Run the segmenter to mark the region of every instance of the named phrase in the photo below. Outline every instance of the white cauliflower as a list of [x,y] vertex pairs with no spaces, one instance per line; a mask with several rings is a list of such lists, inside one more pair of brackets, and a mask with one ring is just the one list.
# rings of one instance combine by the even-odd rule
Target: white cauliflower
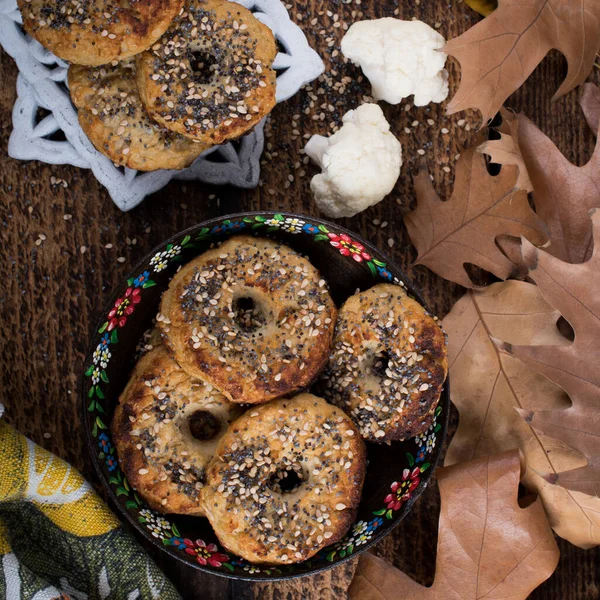
[[342,128],[329,138],[314,134],[305,146],[305,153],[324,171],[311,179],[311,188],[318,208],[326,215],[334,218],[351,217],[380,201],[391,192],[399,176],[402,163],[402,148],[400,143],[390,131],[390,127],[380,107],[375,104],[365,104],[344,114]]
[[444,68],[447,56],[441,49],[445,43],[444,37],[424,22],[416,20],[412,21],[405,21],[393,18],[355,22],[349,29],[342,40],[341,49],[345,56],[360,67],[370,81],[374,98],[393,104],[398,104],[402,99],[414,94],[414,105],[423,106],[431,102],[440,103],[448,97],[448,73]]

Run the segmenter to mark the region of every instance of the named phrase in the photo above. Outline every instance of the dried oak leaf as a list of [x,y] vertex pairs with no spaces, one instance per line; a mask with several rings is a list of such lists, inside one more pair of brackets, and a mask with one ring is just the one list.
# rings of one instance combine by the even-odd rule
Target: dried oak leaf
[[600,125],[600,87],[593,83],[589,82],[583,85],[583,93],[580,99],[580,104],[587,122],[589,126],[596,136]]
[[499,110],[509,96],[523,84],[536,67],[550,50],[556,49],[563,53],[568,63],[568,72],[555,97],[563,95],[585,81],[593,66],[600,43],[600,3],[581,0],[500,0],[496,10],[459,37],[446,44],[444,51],[458,59],[461,65],[461,82],[458,90],[448,107],[449,114],[470,108],[480,109],[485,123],[489,121]]
[[489,156],[492,162],[504,166],[513,165],[518,168],[518,176],[515,187],[529,192],[534,191],[522,156],[515,139],[512,135],[511,126],[516,118],[516,115],[503,108],[501,111],[502,119],[502,124],[497,129],[501,136],[498,140],[486,140],[478,149],[478,151]]
[[595,246],[591,257],[587,262],[574,265],[560,260],[524,241],[522,245],[523,259],[546,301],[560,312],[570,324],[575,332],[574,341],[568,345],[526,346],[499,342],[499,348],[511,356],[516,357],[567,392],[572,403],[568,408],[559,408],[552,410],[521,410],[521,414],[533,428],[562,441],[582,453],[587,458],[587,464],[580,468],[544,474],[550,483],[559,483],[564,487],[592,495],[600,496],[600,211],[595,210],[592,217]]
[[518,451],[513,451],[463,464],[437,470],[441,499],[435,581],[430,589],[420,585],[399,570],[370,554],[362,554],[357,570],[349,590],[351,600],[479,600],[484,598],[523,599],[553,573],[558,562],[559,552],[539,499],[524,508],[520,507],[517,496],[520,470]]
[[499,351],[495,343],[497,338],[515,345],[522,344],[559,347],[568,347],[570,342],[559,333],[557,323],[561,315],[544,300],[538,287],[530,283],[509,281],[494,284],[482,290],[469,291],[455,305],[443,322],[448,338],[449,367],[452,384],[452,398],[460,413],[459,425],[445,459],[446,466],[519,447],[525,456],[526,466],[522,483],[540,496],[551,525],[557,534],[578,546],[586,548],[600,544],[600,499],[550,484],[540,473],[557,473],[585,465],[585,458],[562,442],[534,431],[517,413],[517,409],[532,411],[565,408],[569,404],[565,391],[520,361]]
[[519,170],[513,166],[504,167],[498,176],[490,176],[487,170],[485,159],[477,150],[485,138],[482,133],[473,147],[465,150],[457,162],[454,190],[449,201],[442,201],[436,193],[426,169],[422,168],[414,179],[417,202],[417,208],[405,216],[405,221],[410,237],[418,252],[416,263],[424,265],[441,276],[466,287],[475,287],[464,267],[465,263],[471,263],[491,272],[502,280],[515,273],[515,266],[496,245],[496,237],[507,235],[515,237],[525,236],[538,246],[547,241],[543,225],[528,204],[527,193],[521,190],[514,190]]
[[593,155],[587,164],[581,167],[574,165],[566,159],[548,137],[541,132],[526,116],[520,114],[512,123],[513,136],[517,142],[533,187],[533,198],[537,214],[546,225],[550,238],[549,253],[554,256],[570,263],[581,263],[590,256],[593,244],[591,222],[589,218],[589,209],[600,208],[600,140],[598,140]]

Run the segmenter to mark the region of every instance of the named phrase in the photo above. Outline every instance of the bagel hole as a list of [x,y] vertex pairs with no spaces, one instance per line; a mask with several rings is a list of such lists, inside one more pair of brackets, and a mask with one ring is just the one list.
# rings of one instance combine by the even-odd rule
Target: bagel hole
[[190,67],[196,82],[202,84],[209,83],[213,77],[214,71],[217,65],[216,57],[207,50],[198,50],[191,53],[190,60]]
[[196,439],[203,441],[209,441],[215,438],[219,433],[221,429],[221,422],[212,413],[203,410],[199,410],[190,415],[188,421],[191,435]]
[[234,320],[239,327],[243,330],[249,332],[253,331],[263,326],[267,322],[259,306],[251,296],[241,296],[234,299],[232,308],[234,315]]
[[373,360],[372,369],[371,369],[374,376],[379,377],[386,377],[386,371],[388,370],[390,361],[390,354],[386,351],[383,351],[376,353]]
[[271,480],[269,487],[276,492],[283,494],[289,494],[297,491],[304,481],[302,468],[299,464],[282,470],[281,470],[274,474]]

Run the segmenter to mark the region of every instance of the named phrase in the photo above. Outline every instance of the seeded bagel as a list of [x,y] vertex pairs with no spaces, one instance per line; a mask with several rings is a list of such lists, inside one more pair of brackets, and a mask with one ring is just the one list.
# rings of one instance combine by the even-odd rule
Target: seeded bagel
[[255,18],[249,10],[235,3],[221,0],[186,0],[184,10],[162,38],[147,51],[138,57],[138,85],[143,103],[153,119],[170,129],[209,145],[215,145],[240,136],[255,126],[275,105],[275,75],[272,64],[277,52],[275,40],[270,29]]
[[366,470],[366,450],[355,425],[342,411],[311,394],[302,394],[290,399],[278,400],[250,409],[232,425],[223,437],[207,470],[207,482],[202,494],[205,512],[220,542],[230,551],[255,564],[287,564],[307,560],[322,548],[341,539],[355,520]]
[[93,67],[74,65],[69,68],[68,79],[71,97],[78,110],[79,124],[97,150],[109,157],[116,164],[137,170],[150,171],[161,169],[182,169],[188,166],[205,150],[207,146],[166,129],[150,119],[141,102],[137,89],[135,59],[130,59],[116,64]]
[[96,66],[127,58],[144,51],[162,36],[182,8],[183,0],[18,0],[18,6],[22,14],[24,27],[26,31],[59,58],[75,64]]
[[325,282],[311,263],[289,247],[267,239],[237,236],[192,260],[177,273],[163,295],[157,321],[165,342],[171,348],[178,363],[192,375],[210,383],[232,401],[253,404],[267,401],[303,388],[312,382],[326,363],[330,352],[337,312]]
[[446,338],[442,329],[417,301],[409,297],[402,287],[390,284],[379,284],[366,291],[350,297],[340,309],[337,323],[332,355],[318,387],[326,399],[343,409],[356,423],[364,439],[376,442],[407,439],[424,432],[431,424],[447,373]]
[[139,360],[125,389],[121,395],[112,422],[113,438],[121,466],[129,481],[150,507],[162,512],[200,515],[204,514],[199,498],[205,479],[205,469],[214,452],[218,441],[232,421],[242,413],[240,407],[229,402],[211,386],[191,377],[180,368],[163,346],[156,346]]

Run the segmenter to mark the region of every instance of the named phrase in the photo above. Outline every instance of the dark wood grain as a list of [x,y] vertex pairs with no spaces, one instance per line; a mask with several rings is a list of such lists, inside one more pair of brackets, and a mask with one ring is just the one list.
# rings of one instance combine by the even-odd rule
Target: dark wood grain
[[[0,323],[0,401],[7,407],[7,419],[30,438],[74,464],[91,480],[95,481],[83,442],[77,391],[85,349],[99,313],[112,290],[132,264],[167,236],[203,219],[237,210],[278,209],[317,214],[308,185],[315,168],[302,165],[303,134],[329,132],[329,123],[360,102],[360,95],[369,93],[356,68],[334,66],[334,80],[350,77],[345,94],[334,91],[319,94],[319,82],[308,87],[317,96],[316,109],[308,116],[303,112],[311,103],[307,89],[275,109],[267,128],[267,145],[260,186],[252,191],[210,187],[199,183],[173,182],[129,213],[120,212],[89,171],[64,166],[54,167],[35,162],[19,162],[6,157],[17,71],[11,59],[0,50],[0,74],[3,84],[0,93],[0,303],[3,318]],[[427,161],[442,198],[451,195],[454,158],[479,125],[475,113],[444,117],[444,105],[405,110],[403,105],[382,107],[404,147],[403,174],[390,198],[343,224],[387,250],[417,284],[436,313],[443,316],[462,293],[459,287],[444,281],[424,268],[409,268],[415,254],[401,219],[415,199],[410,175],[422,160]],[[552,53],[507,104],[526,113],[551,137],[568,158],[582,165],[591,154],[595,142],[577,105],[580,89],[552,104],[550,99],[567,72],[564,59],[557,53]],[[253,600],[343,599],[355,565],[351,563],[314,577],[267,585],[232,583],[220,578],[201,575],[172,560],[154,556],[186,598]],[[426,585],[434,579],[439,499],[436,487],[432,484],[416,505],[410,517],[376,547],[376,552]],[[357,19],[392,16],[397,5],[391,0],[346,4],[340,1],[303,0],[292,3],[290,12],[328,63],[341,38],[344,27],[334,27],[336,13],[342,23],[350,24]],[[583,551],[559,540],[562,557],[555,575],[532,594],[532,598],[550,600],[591,600],[600,597],[600,551]],[[397,15],[404,18],[416,17],[436,25],[448,39],[468,29],[478,18],[463,3],[427,0],[402,3]],[[451,63],[451,85],[456,90],[458,68]],[[68,181],[68,188],[50,184],[52,176]],[[311,119],[321,111],[320,104],[325,104],[323,122]],[[385,229],[372,223],[376,220],[389,223]],[[41,233],[47,238],[39,246],[35,243]],[[329,35],[336,41],[328,48]],[[301,116],[293,126],[293,116]]]

